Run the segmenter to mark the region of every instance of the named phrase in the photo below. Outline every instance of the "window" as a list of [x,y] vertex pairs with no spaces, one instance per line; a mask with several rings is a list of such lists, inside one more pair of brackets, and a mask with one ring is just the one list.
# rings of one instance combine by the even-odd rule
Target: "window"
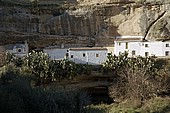
[[66,53],[66,57],[70,56],[69,55],[69,53]]
[[121,42],[118,42],[118,46],[121,46]]
[[71,58],[73,58],[73,55],[71,55]]
[[169,51],[165,51],[165,56],[169,56]]
[[126,42],[126,47],[124,48],[128,49],[128,42]]
[[19,47],[18,52],[21,52],[21,48],[20,49]]
[[145,57],[148,57],[149,56],[149,52],[145,52]]
[[148,44],[145,44],[145,47],[149,47]]
[[134,56],[136,53],[134,49],[132,52],[132,56]]
[[84,52],[83,55],[84,58],[86,56]]
[[112,53],[108,53],[107,55],[110,56],[108,55],[112,55]]
[[169,47],[169,44],[166,44],[166,47]]
[[96,54],[96,57],[99,57],[99,54]]

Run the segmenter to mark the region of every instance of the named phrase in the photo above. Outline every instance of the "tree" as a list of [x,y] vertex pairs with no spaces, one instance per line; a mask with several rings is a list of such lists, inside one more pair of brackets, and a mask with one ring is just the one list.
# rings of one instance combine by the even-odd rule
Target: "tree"
[[60,80],[65,78],[70,79],[72,79],[76,74],[76,66],[74,62],[70,61],[67,59],[62,59],[64,60],[54,61],[56,60],[52,61],[51,60],[50,67],[50,72],[55,79],[59,78],[58,79]]
[[[14,57],[10,54],[8,54],[7,59],[7,63],[8,67],[12,66],[15,68],[16,72],[22,73],[22,75],[33,75],[36,79],[38,84],[47,83],[58,80],[67,79],[71,79],[75,76],[76,76],[79,70],[77,69],[80,69],[80,65],[76,65],[74,62],[67,60],[69,59],[55,60],[50,60],[49,56],[46,54],[42,52],[37,52],[33,51],[23,58],[20,58]],[[90,73],[88,65],[83,65],[83,69],[82,73],[86,73],[86,74]]]
[[1,101],[0,108],[0,113],[85,113],[85,106],[87,106],[90,102],[90,98],[87,94],[86,92],[83,92],[79,90],[67,90],[59,88],[59,89],[54,86],[49,86],[48,88],[42,87],[34,87],[34,89],[31,85],[31,81],[26,77],[14,74],[15,73],[5,73],[0,79],[0,81],[5,81],[4,83],[0,82],[0,96],[3,98],[0,98],[0,103]]
[[44,82],[50,80],[51,78],[52,77],[48,74],[49,72],[49,66],[50,60],[48,55],[42,52],[38,52],[32,51],[26,58],[26,64],[29,68],[31,71],[34,76],[35,74],[35,77],[39,80],[41,81],[39,82]]
[[[164,84],[165,82],[163,77],[157,75],[159,74],[157,73],[159,70],[155,64],[156,63],[156,59],[153,55],[153,57],[145,57],[145,58],[140,56],[133,58],[126,57],[128,56],[127,53],[123,53],[119,56],[109,56],[109,59],[103,64],[107,64],[108,65],[104,65],[106,69],[110,69],[114,72],[116,72],[116,73],[119,78],[117,79],[117,83],[110,87],[109,90],[110,96],[114,99],[124,100],[125,99],[134,100],[132,101],[136,100],[140,102],[158,95],[161,92],[166,90],[166,85]],[[164,68],[159,66],[160,70],[162,68]]]
[[50,60],[48,55],[42,52],[36,52],[34,51],[30,53],[29,54],[26,59],[27,63],[26,64],[30,69],[33,75],[34,75],[39,79],[37,80],[46,81],[56,81],[54,80],[58,79],[60,80],[65,78],[69,79],[73,78],[74,75],[75,77],[76,71],[76,67],[75,63],[72,62],[67,59],[60,60],[56,61],[58,60]]
[[123,66],[127,63],[128,59],[128,53],[124,52],[126,53],[123,53],[118,56],[110,54],[107,56],[107,58],[106,62],[104,62],[102,66],[103,66],[104,73],[105,72],[109,73],[110,72],[116,74],[117,74],[117,71]]
[[14,54],[12,54],[8,52],[6,52],[5,59],[5,64],[7,65],[14,61],[14,56],[15,58]]

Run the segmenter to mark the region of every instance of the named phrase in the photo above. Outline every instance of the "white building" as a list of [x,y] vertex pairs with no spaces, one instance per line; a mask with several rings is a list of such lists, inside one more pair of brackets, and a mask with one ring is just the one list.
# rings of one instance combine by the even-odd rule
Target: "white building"
[[78,64],[85,64],[98,65],[104,62],[107,58],[108,50],[106,48],[100,47],[89,47],[73,48],[66,48],[56,47],[52,46],[54,47],[48,47],[44,49],[43,48],[43,52],[48,54],[51,60],[60,60],[66,58],[67,58],[72,61]]
[[58,47],[52,46],[54,47],[48,47],[43,49],[43,52],[48,54],[51,60],[60,60],[66,58],[66,53],[68,52],[68,48],[64,48]]
[[114,53],[114,46],[106,46],[105,48],[107,49],[108,53],[113,55]]
[[76,63],[81,64],[88,64],[95,65],[99,65],[106,61],[107,57],[108,51],[106,48],[100,47],[86,47],[82,48],[70,48],[68,51],[68,56],[69,60],[70,60]]
[[25,44],[16,43],[18,44],[13,44],[5,45],[4,47],[6,52],[8,52],[15,55],[17,57],[22,57],[27,55],[29,51],[29,48],[27,42],[23,43]]
[[142,36],[122,36],[124,37],[120,37],[116,38],[115,43],[114,53],[115,55],[119,55],[121,53],[126,52],[124,51],[128,52],[130,57],[135,56],[139,56],[139,55],[144,57],[148,56],[152,56],[154,55],[158,57],[161,57],[170,56],[170,41],[146,41],[146,40],[144,41]]

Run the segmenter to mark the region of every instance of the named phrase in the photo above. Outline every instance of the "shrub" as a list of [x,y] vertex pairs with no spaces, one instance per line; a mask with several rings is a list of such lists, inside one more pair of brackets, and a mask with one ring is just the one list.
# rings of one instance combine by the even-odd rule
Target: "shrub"
[[103,104],[98,104],[100,105],[90,105],[86,107],[86,113],[109,113],[109,109],[107,105]]
[[13,66],[12,69],[15,68],[13,71],[17,71],[15,72],[22,75],[33,75],[36,80],[36,85],[39,85],[52,82],[53,81],[67,79],[73,79],[76,75],[80,75],[84,74],[87,75],[91,74],[91,68],[92,66],[85,64],[75,64],[74,62],[67,60],[69,59],[55,60],[50,60],[49,56],[46,54],[42,52],[38,52],[32,51],[32,52],[28,54],[29,55],[23,58],[18,58],[8,53],[6,61],[6,67],[7,71],[12,66]]
[[104,68],[105,68],[112,71],[117,75],[120,77],[117,79],[117,83],[110,87],[109,90],[110,95],[113,99],[121,101],[122,100],[126,99],[131,100],[136,100],[140,105],[140,102],[148,99],[158,95],[159,93],[164,91],[167,90],[164,77],[158,76],[158,71],[163,68],[163,64],[160,64],[160,66],[155,65],[156,61],[155,57],[146,57],[146,58],[138,56],[139,57],[132,58],[126,57],[128,56],[127,53],[124,53],[119,56],[109,56],[108,60],[104,64]]
[[76,73],[79,75],[90,75],[92,71],[92,66],[91,66],[87,64],[76,64]]
[[26,58],[26,66],[28,66],[31,71],[34,76],[35,74],[35,77],[39,80],[40,80],[41,83],[43,83],[49,80],[50,78],[48,74],[50,60],[47,54],[46,54],[42,52],[38,52],[32,51]]
[[149,99],[146,103],[145,101],[145,104],[140,108],[141,112],[154,113],[169,113],[170,111],[170,98],[165,97],[167,98],[165,98],[158,97],[154,98],[150,100]]
[[104,62],[102,66],[103,66],[104,73],[113,73],[117,75],[117,73],[121,67],[123,67],[126,63],[127,65],[128,59],[128,55],[125,51],[125,53],[123,53],[118,56],[110,54],[107,56],[107,58],[106,62]]
[[84,111],[84,107],[90,103],[90,97],[84,92],[79,91],[81,90],[71,90],[71,91],[63,89],[64,90],[57,90],[54,88],[49,88],[47,89],[43,87],[36,87],[32,88],[31,85],[31,81],[27,78],[19,76],[14,73],[5,73],[8,75],[3,75],[3,76],[0,80],[1,81],[5,81],[4,83],[0,82],[0,96],[3,98],[0,98],[1,103],[0,106],[0,112],[5,113],[48,113],[82,113],[86,111]]
[[60,79],[58,80],[65,79],[72,79],[76,74],[76,66],[74,62],[70,61],[67,59],[62,59],[64,60],[55,61],[51,61],[51,62],[49,66],[49,73],[53,74],[52,75],[52,77],[54,77],[56,79]]

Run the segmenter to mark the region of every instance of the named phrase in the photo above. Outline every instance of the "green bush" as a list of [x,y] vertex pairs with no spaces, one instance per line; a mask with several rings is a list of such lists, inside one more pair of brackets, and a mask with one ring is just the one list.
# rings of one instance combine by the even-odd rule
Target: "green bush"
[[0,98],[0,112],[3,113],[53,113],[81,113],[85,112],[85,111],[84,107],[88,105],[90,102],[90,97],[84,92],[79,91],[81,90],[76,90],[66,91],[65,89],[61,90],[57,90],[56,88],[32,87],[31,84],[31,79],[24,77],[19,76],[14,73],[10,72],[5,73],[0,80],[0,96],[3,98]]
[[86,113],[109,113],[109,110],[108,105],[102,104],[98,104],[100,105],[90,105],[86,107]]
[[92,66],[91,66],[87,64],[76,64],[76,73],[79,75],[90,75],[92,71]]
[[68,80],[72,79],[77,75],[90,75],[92,70],[92,66],[85,64],[75,64],[74,62],[67,60],[69,59],[55,60],[50,60],[49,56],[46,54],[42,52],[38,52],[32,51],[32,52],[28,54],[29,55],[23,58],[18,58],[13,55],[7,53],[6,66],[7,71],[12,65],[12,68],[11,69],[17,73],[23,75],[30,76],[30,75],[36,79],[36,84],[39,85],[52,82],[58,80],[60,81],[64,79],[68,79]]
[[103,67],[104,69],[109,71],[118,76],[118,78],[116,82],[109,88],[109,93],[110,95],[114,100],[115,101],[119,102],[127,99],[130,100],[134,100],[139,102],[134,102],[134,104],[136,103],[140,105],[141,102],[156,96],[160,94],[159,93],[163,92],[167,90],[166,81],[166,77],[159,76],[160,74],[160,70],[164,68],[164,65],[166,65],[166,62],[161,62],[153,56],[151,57],[143,57],[139,56],[135,57],[128,57],[128,55],[125,51],[125,53],[123,53],[118,56],[114,56],[110,55],[109,54],[108,59],[103,65]]
[[154,113],[169,113],[170,111],[170,98],[166,97],[167,98],[155,97],[157,98],[152,98],[154,99],[149,100],[146,102],[145,103],[141,108],[140,107],[141,112]]
[[[12,66],[13,71],[15,71],[19,74],[20,73],[26,75],[33,75],[36,80],[37,84],[40,84],[49,83],[58,79],[60,80],[65,79],[71,79],[75,76],[77,72],[76,71],[76,65],[75,63],[70,61],[67,59],[60,60],[58,61],[54,60],[50,60],[48,55],[42,52],[38,52],[32,51],[32,52],[28,54],[29,55],[23,58],[18,58],[11,54],[7,53],[6,62],[6,69],[8,70]],[[13,69],[14,68],[16,69]]]

